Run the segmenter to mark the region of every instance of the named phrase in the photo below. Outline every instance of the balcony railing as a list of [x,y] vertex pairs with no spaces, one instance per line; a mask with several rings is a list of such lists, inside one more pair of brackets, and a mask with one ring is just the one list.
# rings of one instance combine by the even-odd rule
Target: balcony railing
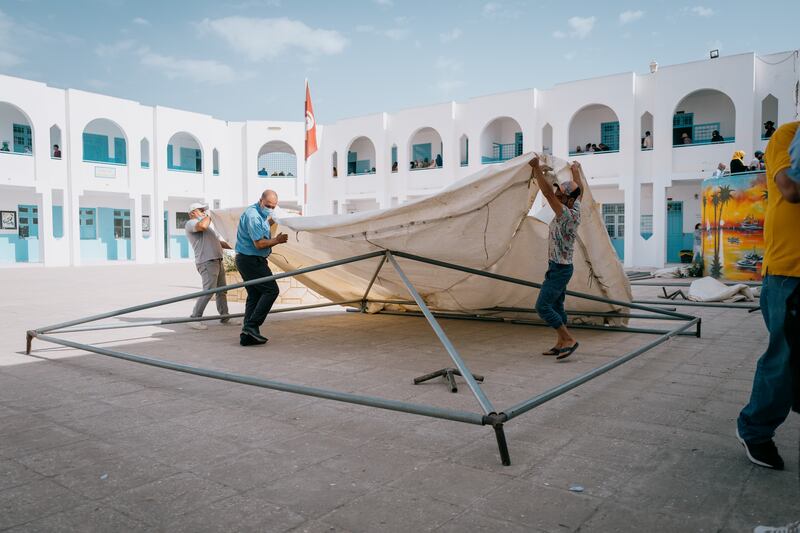
[[509,143],[505,144],[497,143],[493,143],[492,150],[492,156],[482,156],[482,164],[491,164],[503,162],[514,158],[523,154],[523,147],[521,143]]
[[680,144],[674,144],[673,147],[676,148],[707,145],[725,144],[734,143],[735,141],[735,137],[730,137],[732,138],[727,138],[723,141],[717,141],[713,142],[709,140],[692,141],[692,143]]
[[600,155],[614,153],[618,153],[620,150],[605,150],[601,151],[594,151],[584,152],[586,151],[578,152],[569,152],[570,157],[571,156],[596,155]]

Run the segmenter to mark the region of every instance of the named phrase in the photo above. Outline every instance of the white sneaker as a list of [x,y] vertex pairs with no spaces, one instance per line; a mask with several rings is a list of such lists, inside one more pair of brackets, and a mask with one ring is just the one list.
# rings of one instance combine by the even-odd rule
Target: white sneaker
[[230,326],[233,325],[239,326],[243,323],[241,319],[237,318],[231,318],[233,319],[221,320],[221,324]]
[[193,322],[189,322],[188,325],[191,328],[197,330],[206,330],[209,328],[202,322],[195,321]]

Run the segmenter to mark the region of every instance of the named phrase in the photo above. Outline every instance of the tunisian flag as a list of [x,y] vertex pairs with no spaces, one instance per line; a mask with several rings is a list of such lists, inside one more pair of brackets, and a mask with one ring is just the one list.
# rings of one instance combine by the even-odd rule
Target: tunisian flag
[[307,160],[311,155],[317,151],[316,127],[316,123],[313,110],[308,82],[306,80],[305,112],[306,129],[305,136],[305,159]]

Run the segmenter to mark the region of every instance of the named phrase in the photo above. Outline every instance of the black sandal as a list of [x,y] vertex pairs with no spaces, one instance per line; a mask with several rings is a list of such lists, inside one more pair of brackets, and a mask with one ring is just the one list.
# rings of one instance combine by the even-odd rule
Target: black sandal
[[546,352],[542,352],[542,355],[549,356],[555,356],[559,355],[560,351],[557,347],[553,347],[553,348]]
[[578,348],[579,344],[577,341],[572,347],[564,348],[559,350],[559,355],[555,358],[558,360],[564,359],[571,355],[574,351]]

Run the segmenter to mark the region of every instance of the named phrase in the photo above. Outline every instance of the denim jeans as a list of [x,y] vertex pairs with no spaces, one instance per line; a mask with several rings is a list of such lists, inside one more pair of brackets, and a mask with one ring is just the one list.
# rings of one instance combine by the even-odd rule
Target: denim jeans
[[792,277],[768,275],[764,277],[760,299],[761,310],[769,333],[769,343],[766,351],[758,360],[749,403],[740,412],[737,423],[740,437],[748,442],[759,443],[771,440],[776,429],[787,417],[793,402],[793,380],[790,365],[791,354],[784,327],[786,314],[787,300],[800,283],[800,277]]
[[[243,331],[250,329],[256,332],[260,332],[259,328],[265,320],[279,294],[279,290],[276,280],[252,285],[246,287],[247,297],[243,322]],[[237,254],[235,260],[237,268],[244,282],[273,275],[265,257],[241,254]]]
[[573,274],[574,269],[572,264],[561,264],[550,261],[548,269],[537,300],[535,308],[540,317],[550,326],[555,329],[567,323],[567,317],[564,307],[567,286]]

